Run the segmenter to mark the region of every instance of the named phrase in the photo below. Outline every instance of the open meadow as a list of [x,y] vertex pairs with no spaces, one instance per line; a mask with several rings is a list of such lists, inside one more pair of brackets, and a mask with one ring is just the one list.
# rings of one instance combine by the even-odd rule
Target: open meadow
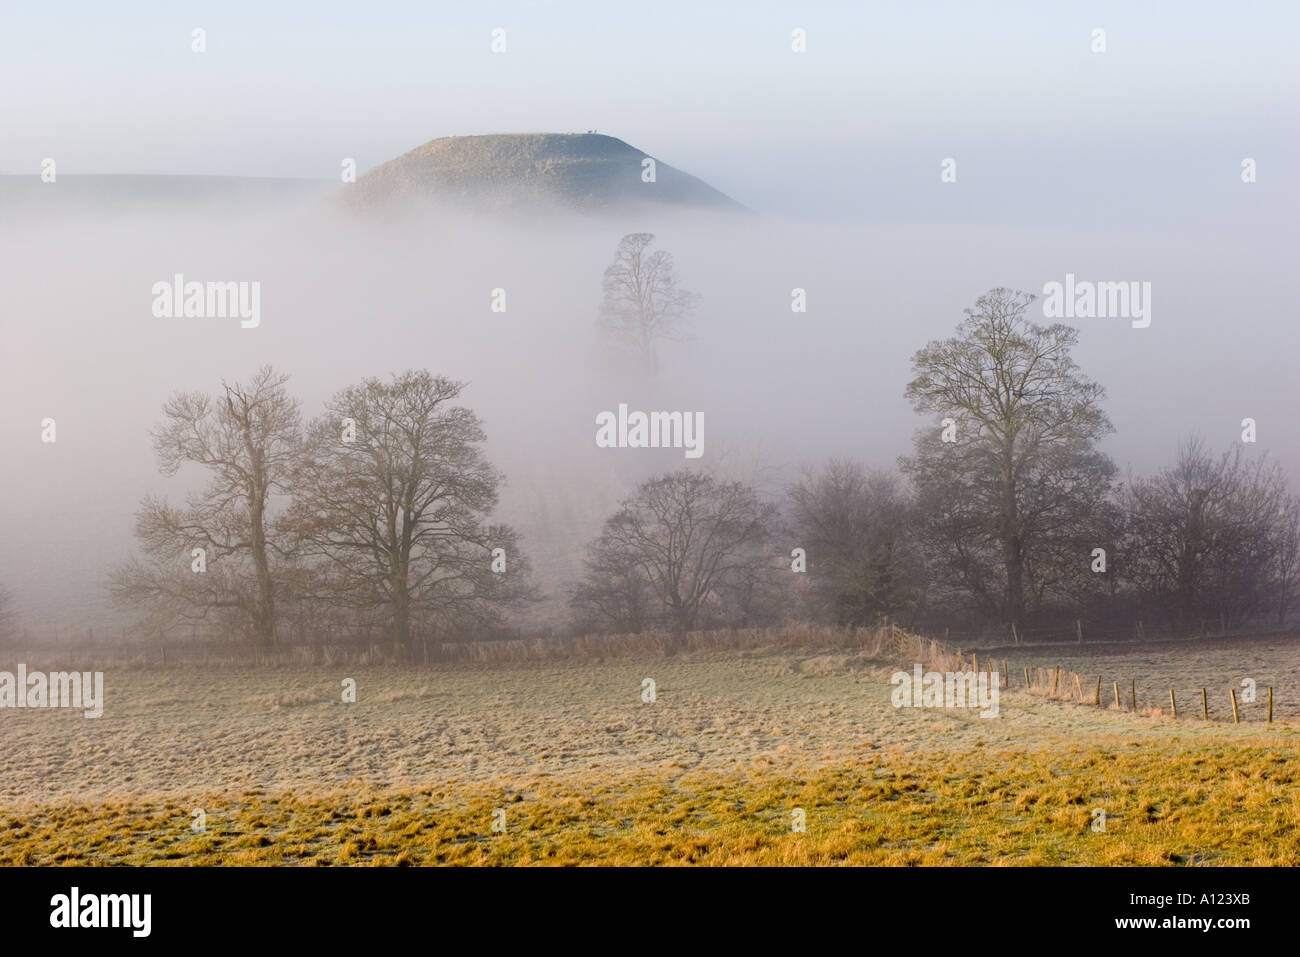
[[[98,720],[71,711],[6,709],[0,716],[5,751],[0,787],[0,861],[12,864],[498,864],[1300,864],[1300,765],[1296,760],[1299,642],[1264,640],[1077,650],[1071,659],[1029,648],[1017,655],[995,719],[972,710],[893,707],[889,674],[900,665],[860,651],[776,648],[606,658],[602,661],[391,666],[105,667],[105,710]],[[1020,668],[1061,664],[1089,674],[1139,679],[1140,700],[1175,681],[1181,694],[1208,682],[1223,690],[1213,716],[1224,718],[1229,684],[1246,675],[1276,687],[1275,722],[1268,726],[1257,703],[1239,725],[1164,714],[1135,714],[1026,694]],[[356,703],[342,701],[347,678],[356,680]]]

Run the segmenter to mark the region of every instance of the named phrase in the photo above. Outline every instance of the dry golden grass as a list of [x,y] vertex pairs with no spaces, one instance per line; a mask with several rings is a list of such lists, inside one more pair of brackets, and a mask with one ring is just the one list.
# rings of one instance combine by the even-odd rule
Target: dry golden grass
[[[106,716],[95,721],[56,711],[4,713],[7,773],[0,788],[0,862],[12,864],[954,864],[1299,864],[1300,802],[1292,725],[1216,725],[1064,704],[1018,692],[1003,694],[999,718],[982,720],[972,712],[893,709],[882,663],[847,649],[791,653],[788,649],[610,661],[429,670],[344,666],[252,671],[136,670],[106,673]],[[340,703],[341,678],[357,679],[358,703]],[[640,700],[644,676],[658,683],[655,703]],[[207,833],[191,831],[191,811],[206,812]],[[806,812],[807,833],[792,830],[796,808]],[[1091,830],[1097,807],[1106,812],[1105,832]],[[495,810],[504,809],[505,833],[493,832]]]
[[[1104,747],[1025,751],[1001,749],[978,754],[918,755],[891,751],[796,778],[786,773],[688,775],[676,780],[632,776],[619,781],[523,782],[518,786],[376,792],[361,786],[302,794],[247,794],[236,800],[205,797],[208,833],[191,832],[191,802],[124,800],[0,814],[0,862],[8,864],[694,864],[1052,865],[1059,864],[1300,864],[1300,810],[1289,743],[1280,739],[1244,746],[1237,742],[1159,750],[1115,741]],[[1105,833],[1090,829],[1096,807],[1107,810]],[[806,812],[806,834],[791,830],[796,807]],[[504,810],[505,833],[493,833],[494,811]]]

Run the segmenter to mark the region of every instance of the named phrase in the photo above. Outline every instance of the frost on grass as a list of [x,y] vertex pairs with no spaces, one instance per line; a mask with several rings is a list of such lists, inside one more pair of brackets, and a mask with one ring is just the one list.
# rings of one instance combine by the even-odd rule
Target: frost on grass
[[[99,722],[37,711],[4,714],[8,773],[0,787],[1,856],[9,863],[559,863],[600,861],[630,863],[1298,863],[1297,773],[1284,756],[1295,722],[1231,726],[1161,720],[1006,693],[997,721],[890,706],[890,686],[875,664],[835,654],[726,654],[638,660],[435,669],[300,667],[271,670],[134,669],[107,675],[110,709]],[[1221,649],[1223,669],[1251,667],[1249,645]],[[1107,807],[1109,841],[1087,828],[1090,807]],[[358,679],[358,702],[344,705],[336,690],[345,675]],[[790,835],[789,808],[808,809],[809,833]],[[506,834],[488,829],[494,808],[511,806]],[[653,704],[641,701],[641,681],[653,674],[659,691]],[[206,809],[208,832],[189,831],[192,808]],[[1280,673],[1297,665],[1283,658],[1270,646],[1267,654]],[[1105,667],[1139,666],[1111,655]],[[1204,652],[1189,667],[1210,668]]]

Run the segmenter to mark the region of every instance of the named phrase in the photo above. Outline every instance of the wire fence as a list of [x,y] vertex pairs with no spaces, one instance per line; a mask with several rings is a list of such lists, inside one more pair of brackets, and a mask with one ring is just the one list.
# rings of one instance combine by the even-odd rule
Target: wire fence
[[1270,624],[1256,624],[1229,628],[1221,623],[1202,620],[1198,627],[1179,631],[1162,625],[1149,627],[1140,619],[1131,624],[1117,624],[1076,619],[1072,622],[1048,626],[965,629],[922,627],[916,629],[940,638],[946,643],[969,648],[988,647],[1141,643],[1216,638],[1238,638],[1286,634],[1289,630],[1286,625]]

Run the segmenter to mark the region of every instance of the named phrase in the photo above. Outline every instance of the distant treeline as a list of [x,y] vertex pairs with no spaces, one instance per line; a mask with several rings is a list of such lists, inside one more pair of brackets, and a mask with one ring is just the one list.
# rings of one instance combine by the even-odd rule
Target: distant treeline
[[780,502],[763,502],[752,487],[685,470],[646,481],[609,521],[588,552],[585,578],[571,592],[580,630],[627,631],[766,625],[786,620],[863,625],[889,619],[919,631],[1006,636],[1077,634],[1085,620],[1094,636],[1215,633],[1286,624],[1300,588],[1300,506],[1281,467],[1253,449],[1255,422],[1244,420],[1240,441],[1217,453],[1193,436],[1181,441],[1175,462],[1152,476],[1123,478],[1097,444],[1112,428],[1101,407],[1105,392],[1070,359],[1078,332],[1067,325],[1039,326],[1026,318],[1032,296],[998,288],[979,298],[954,336],[918,350],[906,393],[918,412],[932,417],[895,475],[841,460],[806,472]]
[[[839,460],[809,468],[777,499],[708,471],[707,461],[640,483],[587,546],[583,575],[568,588],[572,634],[684,635],[704,629],[769,627],[796,622],[870,627],[886,620],[917,630],[1009,636],[1070,629],[1081,618],[1092,631],[1191,634],[1287,624],[1300,586],[1300,505],[1280,467],[1255,450],[1253,420],[1225,452],[1185,437],[1172,464],[1151,476],[1123,478],[1097,444],[1112,428],[1102,408],[1103,388],[1085,376],[1070,357],[1078,332],[1068,325],[1038,325],[1026,318],[1032,296],[996,288],[978,299],[954,335],[917,351],[906,396],[928,421],[894,473]],[[492,521],[501,477],[482,455],[483,430],[477,415],[458,403],[463,384],[419,370],[344,387],[306,424],[282,374],[268,367],[215,393],[178,393],[168,400],[151,438],[163,474],[200,467],[207,480],[180,504],[148,496],[135,516],[140,557],[112,571],[108,585],[116,602],[142,614],[141,635],[240,641],[267,650],[286,644],[379,642],[401,658],[437,654],[442,642],[517,638],[511,613],[539,596],[515,530]],[[0,628],[5,622],[6,593],[0,587]]]

